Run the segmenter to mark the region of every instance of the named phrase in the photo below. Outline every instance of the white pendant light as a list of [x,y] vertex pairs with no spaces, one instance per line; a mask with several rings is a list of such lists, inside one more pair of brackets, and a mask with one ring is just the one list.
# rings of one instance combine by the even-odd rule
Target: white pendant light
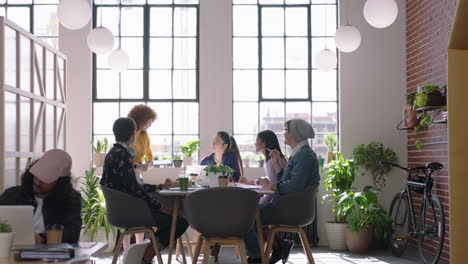
[[97,54],[105,54],[109,52],[113,49],[114,45],[114,37],[112,33],[109,29],[106,28],[101,26],[102,27],[97,27],[95,28],[88,34],[87,41],[88,46],[91,50],[92,51]]
[[337,63],[337,59],[335,53],[327,48],[326,48],[316,53],[315,58],[315,63],[318,68],[319,71],[325,72],[333,70],[336,67]]
[[345,52],[352,52],[356,50],[360,45],[361,41],[361,34],[359,30],[355,27],[350,25],[345,25],[341,27],[336,31],[335,36],[335,42],[336,46],[340,51]]
[[66,28],[72,30],[76,30],[81,28],[88,24],[90,20],[91,16],[91,9],[90,4],[83,0],[61,0],[57,8],[57,16],[60,23]]
[[108,57],[108,63],[111,70],[115,72],[120,72],[124,71],[128,68],[129,62],[129,57],[127,53],[123,50],[122,49],[118,49],[111,52]]
[[397,3],[393,0],[367,0],[364,6],[363,12],[366,20],[370,25],[376,28],[384,28],[389,26],[396,20],[398,13],[398,8]]

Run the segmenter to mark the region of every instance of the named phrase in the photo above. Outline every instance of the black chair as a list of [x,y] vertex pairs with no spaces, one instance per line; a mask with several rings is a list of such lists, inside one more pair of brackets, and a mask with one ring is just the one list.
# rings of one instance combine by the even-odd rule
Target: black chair
[[204,255],[203,263],[208,263],[210,245],[233,245],[238,247],[240,252],[242,263],[247,263],[243,237],[252,227],[254,223],[259,200],[259,196],[257,192],[246,189],[231,187],[216,187],[200,190],[190,194],[185,198],[184,203],[185,216],[192,228],[202,234],[199,237],[192,261],[196,264],[201,250]]
[[275,236],[279,232],[293,232],[298,233],[305,253],[308,259],[308,264],[315,264],[307,236],[301,227],[306,226],[312,223],[316,217],[315,212],[316,203],[315,203],[318,186],[318,184],[314,184],[305,188],[305,189],[299,192],[293,193],[280,197],[275,203],[275,205],[268,223],[263,224],[271,226],[271,232],[267,242],[267,249],[265,254],[267,258],[269,258]]
[[108,222],[112,225],[125,231],[120,236],[117,243],[112,261],[112,264],[116,264],[122,245],[123,236],[138,233],[144,233],[148,235],[152,243],[158,259],[158,263],[163,264],[161,255],[157,245],[157,240],[154,234],[153,228],[155,225],[150,209],[144,200],[132,196],[126,193],[111,189],[105,186],[101,186],[106,202],[106,209]]

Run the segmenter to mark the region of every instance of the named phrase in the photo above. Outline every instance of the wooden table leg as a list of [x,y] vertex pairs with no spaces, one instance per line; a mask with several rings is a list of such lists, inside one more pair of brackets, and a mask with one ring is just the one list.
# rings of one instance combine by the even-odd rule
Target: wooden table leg
[[266,258],[264,250],[264,241],[262,227],[261,219],[260,214],[260,207],[257,207],[256,214],[256,220],[258,232],[258,239],[260,248],[260,252],[262,261],[262,264],[266,264]]
[[179,196],[175,196],[174,205],[173,209],[172,220],[170,236],[170,241],[168,251],[168,264],[171,264],[172,258],[172,253],[175,243],[175,234],[177,219],[179,206],[180,198]]

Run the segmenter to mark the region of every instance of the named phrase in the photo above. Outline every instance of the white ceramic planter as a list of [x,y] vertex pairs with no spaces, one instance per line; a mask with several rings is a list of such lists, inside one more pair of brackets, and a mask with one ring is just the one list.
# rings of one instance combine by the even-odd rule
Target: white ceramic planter
[[15,233],[13,232],[9,232],[11,233],[0,233],[0,258],[8,257],[9,256]]
[[345,230],[347,226],[347,223],[332,223],[328,222],[325,226],[327,234],[329,249],[334,250],[338,250],[342,251],[347,249],[345,241]]
[[112,233],[109,233],[109,240],[108,242],[106,238],[104,229],[100,228],[98,231],[94,236],[94,240],[91,240],[89,236],[82,230],[82,233],[80,237],[80,241],[85,242],[107,242],[108,246],[102,251],[109,254],[114,248],[116,242],[116,238]]
[[93,161],[96,167],[103,167],[106,154],[107,153],[94,153],[93,157]]
[[219,187],[218,177],[222,175],[221,173],[208,173],[208,183],[210,187]]

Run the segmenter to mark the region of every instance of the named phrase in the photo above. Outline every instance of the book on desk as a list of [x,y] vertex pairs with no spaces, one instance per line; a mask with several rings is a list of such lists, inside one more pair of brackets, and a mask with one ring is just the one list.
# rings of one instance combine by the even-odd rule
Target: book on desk
[[66,243],[49,245],[44,244],[38,245],[18,245],[14,246],[12,250],[17,252],[16,257],[20,260],[34,260],[38,259],[59,260],[65,260],[70,259],[75,257],[75,248],[81,248],[91,247],[97,243],[91,242],[89,243],[80,243],[70,244]]

